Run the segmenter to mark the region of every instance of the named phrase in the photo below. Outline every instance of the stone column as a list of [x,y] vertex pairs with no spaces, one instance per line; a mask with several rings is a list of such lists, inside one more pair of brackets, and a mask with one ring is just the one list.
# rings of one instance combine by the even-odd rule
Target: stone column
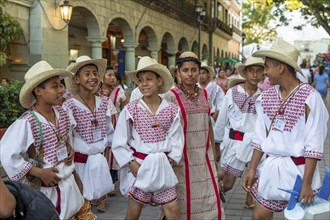
[[87,39],[91,44],[91,58],[93,59],[102,58],[102,43],[105,39],[106,38],[89,37],[87,37]]
[[176,51],[172,50],[174,51],[167,50],[166,52],[167,52],[169,56],[168,57],[168,67],[172,66],[171,65],[175,66],[175,60],[176,62],[175,57]]
[[158,59],[158,53],[159,49],[157,48],[148,48],[148,50],[149,50],[151,54],[151,58],[155,59],[158,63],[160,63]]
[[[122,45],[125,47],[125,71],[131,71],[136,69],[136,66],[135,61],[136,61],[135,56],[135,48],[139,45],[137,44],[126,44]],[[133,88],[134,86],[130,79],[126,78],[127,83],[126,83],[129,88]]]

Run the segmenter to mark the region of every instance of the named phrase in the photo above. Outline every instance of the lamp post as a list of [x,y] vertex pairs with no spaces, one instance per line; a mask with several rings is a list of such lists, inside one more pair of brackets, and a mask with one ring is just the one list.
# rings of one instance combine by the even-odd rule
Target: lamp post
[[243,31],[241,36],[242,38],[242,61],[244,64],[245,61],[244,50],[243,46],[244,48],[244,42],[246,38],[246,35]]
[[60,8],[61,17],[66,23],[70,23],[69,22],[71,18],[73,6],[69,4],[69,1],[68,0],[64,0],[63,4],[62,4],[59,6]]
[[200,45],[201,39],[200,41],[201,33],[201,26],[205,17],[206,13],[205,9],[200,5],[198,3],[195,8],[195,12],[197,13],[198,29],[198,59],[200,59]]

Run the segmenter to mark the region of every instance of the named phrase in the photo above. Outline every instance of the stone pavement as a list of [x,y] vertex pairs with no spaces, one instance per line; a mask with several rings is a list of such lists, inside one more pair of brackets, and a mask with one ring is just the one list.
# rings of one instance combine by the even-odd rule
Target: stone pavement
[[[241,186],[241,179],[237,179],[233,189],[226,194],[226,203],[223,204],[225,211],[226,220],[250,220],[252,216],[252,210],[244,208],[244,205],[246,193]],[[98,215],[98,219],[107,219],[111,220],[124,219],[126,213],[127,207],[127,199],[121,196],[119,191],[116,196],[107,199],[108,212],[104,213],[99,213],[94,206],[92,211]],[[140,219],[143,220],[149,220],[156,219],[159,212],[159,207],[155,207],[147,206],[142,211]],[[328,120],[328,132],[326,141],[324,147],[325,147],[324,158],[328,166],[330,166],[330,123]],[[283,211],[282,213],[275,213],[274,220],[279,220],[284,219]],[[321,169],[322,181],[324,176],[323,162],[320,163]],[[328,96],[327,105],[328,110],[330,113],[330,96]]]

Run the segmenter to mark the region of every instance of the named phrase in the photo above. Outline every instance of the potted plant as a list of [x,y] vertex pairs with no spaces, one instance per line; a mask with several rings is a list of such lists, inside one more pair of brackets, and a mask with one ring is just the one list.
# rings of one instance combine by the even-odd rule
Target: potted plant
[[15,80],[8,85],[0,87],[0,140],[3,135],[6,129],[7,128],[25,111],[23,107],[20,105],[19,99],[19,95],[22,85],[23,87],[23,82],[18,80]]

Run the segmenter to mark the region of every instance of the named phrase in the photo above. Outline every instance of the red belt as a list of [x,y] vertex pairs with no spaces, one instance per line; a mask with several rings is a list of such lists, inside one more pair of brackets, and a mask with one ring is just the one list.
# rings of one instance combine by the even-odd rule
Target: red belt
[[[305,157],[291,157],[291,158],[294,163],[294,164],[298,166],[298,165],[302,165],[305,164]],[[265,157],[267,158],[270,156],[268,155]]]
[[75,152],[74,158],[74,162],[81,163],[86,163],[88,158],[88,155],[77,152]]
[[242,141],[244,136],[244,132],[241,132],[237,130],[230,129],[229,133],[229,137],[230,139]]
[[[132,147],[130,147],[132,151],[133,149],[133,156],[142,160],[143,160],[149,155],[147,154],[141,153],[136,151],[136,149]],[[167,152],[163,152],[167,155],[169,153]]]
[[58,197],[57,202],[56,209],[59,214],[61,213],[61,195],[60,190],[58,186],[59,185],[50,186],[46,186],[42,181],[41,186],[44,187],[56,187],[57,195]]

